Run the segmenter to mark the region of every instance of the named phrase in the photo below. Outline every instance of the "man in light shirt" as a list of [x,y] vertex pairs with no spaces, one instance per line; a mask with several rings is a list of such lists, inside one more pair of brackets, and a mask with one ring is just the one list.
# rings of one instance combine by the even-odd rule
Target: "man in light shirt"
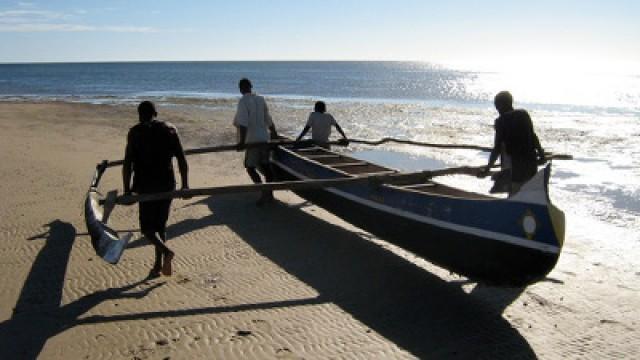
[[338,131],[343,137],[344,141],[348,141],[347,137],[332,115],[326,112],[326,106],[324,102],[320,101],[315,103],[314,112],[310,113],[308,120],[303,130],[296,140],[297,141],[301,140],[310,129],[312,130],[312,140],[321,147],[329,148],[329,138],[331,134],[331,127],[335,126]]
[[[238,148],[243,148],[247,145],[253,145],[246,148],[244,164],[248,174],[254,183],[262,183],[262,180],[257,170],[258,168],[263,174],[267,183],[273,180],[272,171],[269,162],[269,148],[267,144],[271,138],[277,138],[278,136],[266,103],[263,97],[252,93],[252,84],[248,79],[244,78],[239,81],[239,89],[242,95],[237,107],[237,111],[233,123],[238,130],[239,137]],[[268,202],[273,201],[273,195],[272,191],[264,191],[256,205],[261,206]]]

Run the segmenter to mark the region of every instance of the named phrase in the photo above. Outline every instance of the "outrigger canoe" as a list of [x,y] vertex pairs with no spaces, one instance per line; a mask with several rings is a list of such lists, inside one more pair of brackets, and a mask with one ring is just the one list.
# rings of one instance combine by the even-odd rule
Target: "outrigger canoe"
[[[294,190],[298,195],[338,216],[348,222],[418,255],[439,266],[470,278],[495,284],[514,285],[526,285],[544,278],[556,264],[563,244],[565,221],[563,212],[554,206],[549,199],[548,187],[551,168],[550,163],[542,169],[511,198],[505,199],[461,190],[432,181],[404,182],[379,184],[347,184],[329,188]],[[280,146],[274,152],[271,160],[279,181],[346,178],[367,175],[394,175],[397,171],[315,146],[300,147]]]
[[[186,196],[204,196],[272,190],[289,190],[351,223],[385,240],[410,251],[437,265],[472,279],[499,285],[521,286],[543,279],[555,266],[563,245],[565,226],[564,214],[550,202],[548,190],[551,162],[542,169],[513,196],[506,199],[465,191],[433,181],[432,177],[459,173],[476,174],[479,168],[467,167],[451,168],[407,174],[306,143],[283,141],[272,145],[274,149],[270,161],[277,176],[277,182],[265,184],[237,185],[118,197],[114,190],[104,197],[97,191],[100,179],[107,168],[122,165],[122,160],[99,163],[87,194],[85,205],[86,226],[96,253],[109,263],[117,263],[132,234],[120,235],[106,224],[113,205]],[[222,151],[236,150],[234,144],[215,147],[186,150],[186,155]],[[560,159],[567,155],[556,155]]]

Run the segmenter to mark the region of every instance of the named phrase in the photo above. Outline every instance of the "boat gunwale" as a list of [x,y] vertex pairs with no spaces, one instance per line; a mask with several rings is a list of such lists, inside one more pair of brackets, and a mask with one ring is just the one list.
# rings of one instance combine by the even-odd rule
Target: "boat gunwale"
[[[416,190],[417,189],[406,188],[402,185],[396,185],[389,183],[381,184],[381,186],[385,186],[394,189],[419,194],[425,194],[447,198],[482,201],[502,201],[507,200],[501,198],[480,194],[459,189],[436,182],[432,181],[423,183],[417,182],[409,185],[433,184],[436,186],[453,189],[472,195],[468,197],[451,195],[447,194]],[[329,170],[339,173],[348,177],[355,177],[359,175],[366,175],[369,173],[355,174],[351,174],[332,166],[334,164],[324,164],[297,152],[293,149],[288,148],[284,146],[279,146],[277,147],[295,156],[304,160],[321,166]],[[399,170],[391,168],[337,153],[330,150],[314,146],[316,150],[322,150],[341,157],[361,161],[376,166],[387,169],[392,172],[401,173]],[[311,149],[300,149],[302,150],[311,151]],[[377,174],[377,172],[372,172],[369,174]],[[478,195],[484,197],[480,198],[477,198]]]

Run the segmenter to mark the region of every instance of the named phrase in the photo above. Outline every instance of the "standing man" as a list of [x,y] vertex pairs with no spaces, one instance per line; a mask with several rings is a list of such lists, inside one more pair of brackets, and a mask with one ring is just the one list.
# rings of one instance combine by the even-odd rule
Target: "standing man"
[[[248,145],[251,146],[246,147],[244,164],[248,174],[254,183],[262,183],[262,180],[257,170],[258,168],[263,174],[267,183],[273,180],[273,174],[269,162],[269,149],[268,144],[269,140],[277,138],[278,136],[266,103],[263,97],[252,93],[252,85],[249,79],[244,78],[239,81],[239,89],[242,95],[237,107],[237,111],[234,119],[233,124],[238,130],[239,137],[238,142],[238,150]],[[256,204],[260,206],[273,201],[273,192],[264,190]]]
[[[157,114],[154,104],[149,101],[143,101],[138,105],[139,123],[129,130],[123,168],[123,179],[125,195],[134,192],[141,194],[171,191],[175,190],[176,184],[172,161],[173,157],[177,158],[182,185],[182,189],[188,189],[188,166],[176,128],[172,124],[156,120]],[[148,277],[156,277],[162,274],[168,276],[172,274],[172,260],[175,254],[164,243],[166,239],[166,225],[170,211],[171,199],[166,200],[139,202],[139,217],[141,232],[155,246],[155,260],[154,265],[150,272]],[[130,185],[133,172],[133,186]]]
[[488,164],[482,174],[486,175],[494,164],[498,156],[502,152],[502,160],[508,168],[510,163],[510,169],[504,169],[507,178],[509,197],[519,191],[521,186],[535,175],[537,171],[537,163],[545,161],[544,151],[534,130],[530,116],[526,110],[513,108],[513,97],[508,91],[501,91],[494,97],[494,104],[499,114],[494,124],[495,130],[494,146],[491,152]]

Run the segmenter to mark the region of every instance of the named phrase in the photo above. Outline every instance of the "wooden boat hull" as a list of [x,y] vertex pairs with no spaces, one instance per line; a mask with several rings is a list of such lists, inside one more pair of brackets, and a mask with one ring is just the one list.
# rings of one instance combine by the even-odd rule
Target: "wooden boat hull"
[[[446,269],[468,277],[490,283],[516,286],[529,284],[544,278],[555,265],[561,249],[564,232],[564,219],[562,213],[548,202],[548,196],[536,203],[485,197],[475,198],[440,195],[412,190],[392,185],[371,186],[361,185],[347,185],[328,189],[295,191],[299,195],[349,222],[381,238],[410,251]],[[312,178],[326,178],[347,176],[343,172],[319,162],[305,158],[291,149],[281,147],[274,152],[272,159],[273,166],[279,180],[302,180]],[[550,169],[543,169],[536,180],[546,183]],[[433,187],[443,186],[432,182]]]

